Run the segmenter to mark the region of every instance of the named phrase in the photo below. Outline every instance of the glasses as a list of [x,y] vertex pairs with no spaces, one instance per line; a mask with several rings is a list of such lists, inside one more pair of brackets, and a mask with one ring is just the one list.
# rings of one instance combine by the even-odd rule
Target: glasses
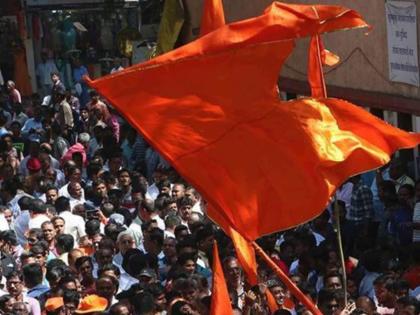
[[11,281],[6,283],[8,287],[17,286],[23,284],[19,281]]

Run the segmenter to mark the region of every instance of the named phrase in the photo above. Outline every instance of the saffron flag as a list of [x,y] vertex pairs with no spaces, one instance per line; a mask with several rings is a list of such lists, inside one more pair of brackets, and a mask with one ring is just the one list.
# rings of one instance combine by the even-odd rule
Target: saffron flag
[[216,240],[213,246],[213,277],[211,301],[210,315],[229,314],[233,313],[228,290],[220,260]]
[[205,0],[204,2],[202,20],[201,18],[200,36],[203,36],[212,31],[224,25],[225,25],[224,11],[223,6],[222,0]]
[[329,98],[317,99],[307,98],[286,102],[279,101],[277,91],[277,80],[282,64],[292,51],[296,38],[367,25],[356,12],[337,6],[317,6],[291,5],[275,2],[259,17],[223,26],[191,43],[156,58],[94,81],[88,81],[90,86],[98,90],[162,155],[180,174],[202,193],[211,206],[207,214],[226,230],[231,227],[249,241],[264,235],[301,224],[314,218],[324,209],[333,193],[349,176],[379,167],[389,161],[389,156],[398,149],[412,147],[419,143],[420,137],[395,128],[371,115],[361,108],[342,100]]

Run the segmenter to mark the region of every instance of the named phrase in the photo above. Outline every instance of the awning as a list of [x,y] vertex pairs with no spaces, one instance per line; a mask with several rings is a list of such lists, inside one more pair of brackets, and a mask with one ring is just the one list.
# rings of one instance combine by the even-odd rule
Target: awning
[[[27,0],[26,5],[28,9],[48,9],[55,10],[66,9],[89,8],[98,8],[98,5],[104,5],[104,7],[109,6],[110,2],[107,0]],[[111,3],[113,7],[135,7],[139,5],[139,0],[115,0]]]

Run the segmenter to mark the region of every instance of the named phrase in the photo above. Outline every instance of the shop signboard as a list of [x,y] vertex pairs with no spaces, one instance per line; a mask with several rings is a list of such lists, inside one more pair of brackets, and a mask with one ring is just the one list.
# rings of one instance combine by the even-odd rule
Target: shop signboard
[[390,81],[406,83],[415,86],[420,86],[419,77],[417,30],[416,2],[394,1],[388,0],[386,4],[387,37],[388,43],[388,51],[389,77]]
[[[37,7],[70,6],[83,6],[99,4],[105,4],[110,2],[107,0],[27,0],[26,2],[28,7]],[[115,4],[136,4],[140,1],[138,0],[113,0],[114,5]]]

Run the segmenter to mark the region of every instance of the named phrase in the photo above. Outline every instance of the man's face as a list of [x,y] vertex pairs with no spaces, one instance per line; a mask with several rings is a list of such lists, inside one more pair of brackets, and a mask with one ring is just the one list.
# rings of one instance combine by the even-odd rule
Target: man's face
[[166,257],[174,257],[176,254],[176,240],[171,238],[166,238],[163,243],[163,252]]
[[44,239],[48,242],[52,241],[55,237],[56,236],[56,232],[52,223],[47,223],[49,224],[45,224],[42,226],[43,236],[44,234]]
[[195,270],[196,267],[196,263],[192,260],[188,260],[184,263],[183,267],[184,271],[188,274],[193,274]]
[[113,256],[113,252],[111,250],[107,249],[100,249],[97,253],[97,261],[99,266],[105,266],[103,265],[108,264],[112,263]]
[[107,196],[107,188],[105,184],[103,183],[101,183],[96,186],[96,192],[99,197],[103,198]]
[[48,154],[44,152],[41,152],[38,157],[41,163],[42,170],[46,171],[50,166],[51,165],[50,158]]
[[327,301],[324,305],[320,305],[320,309],[323,315],[332,315],[336,313],[339,310],[340,306],[337,300],[333,299],[334,300]]
[[35,261],[37,263],[41,266],[45,266],[46,261],[46,257],[45,253],[38,253],[34,255]]
[[274,297],[277,303],[277,305],[281,306],[284,304],[284,300],[286,296],[286,291],[283,287],[279,286],[276,286],[270,289],[270,290]]
[[96,252],[97,248],[98,250],[99,244],[102,239],[103,238],[101,234],[96,234],[90,238],[90,240],[94,249],[95,249]]
[[119,248],[120,252],[124,255],[128,250],[133,248],[135,247],[135,243],[133,238],[129,235],[125,235],[121,237],[119,241]]
[[327,279],[325,285],[327,289],[333,290],[337,289],[341,289],[342,288],[342,284],[340,278],[336,277],[330,277],[328,278]]
[[193,190],[191,189],[187,189],[184,194],[185,196],[193,200],[195,204],[197,201],[197,199],[195,195]]
[[113,296],[116,292],[115,287],[110,279],[104,278],[100,279],[99,279],[96,284],[96,291],[98,295],[103,297],[109,300],[111,300]]
[[80,183],[77,182],[69,184],[71,188],[70,192],[72,197],[78,199],[80,199],[82,196],[82,188],[80,184]]
[[11,277],[13,278],[9,278],[6,283],[7,289],[7,290],[10,294],[11,295],[15,297],[20,295],[22,293],[23,287],[23,282],[17,277]]
[[65,225],[64,221],[60,219],[56,219],[54,222],[54,228],[56,232],[56,235],[59,235],[64,234],[64,225]]
[[121,187],[127,187],[131,184],[131,180],[130,176],[128,172],[122,172],[119,176],[118,180]]
[[176,199],[179,199],[183,197],[185,192],[185,189],[180,185],[174,185],[172,189],[172,197]]
[[228,282],[232,283],[236,283],[241,280],[241,277],[242,271],[236,259],[231,259],[227,264],[225,270],[226,268],[226,275]]
[[168,194],[168,196],[171,192],[169,187],[164,186],[164,188],[163,186],[160,192],[162,194]]
[[175,202],[170,204],[166,207],[166,210],[165,208],[166,213],[174,212],[175,214],[178,211],[177,206],[177,205]]
[[375,295],[377,299],[380,304],[386,304],[392,296],[392,293],[383,285],[375,285],[374,287]]
[[46,192],[46,200],[48,204],[54,204],[58,197],[58,193],[57,190],[53,189],[51,189]]
[[51,77],[51,79],[54,84],[58,82],[59,80],[59,76],[55,74],[54,73]]
[[180,214],[181,218],[185,221],[189,221],[192,211],[192,206],[188,205],[187,205],[180,207]]
[[162,294],[155,298],[155,304],[160,312],[166,310],[166,305],[167,301],[165,295],[166,294]]
[[80,270],[79,271],[82,277],[84,278],[91,277],[92,273],[92,268],[91,264],[87,261],[86,261],[80,266]]
[[127,306],[125,305],[121,305],[116,309],[114,314],[119,315],[131,315],[131,313]]
[[13,214],[11,210],[10,209],[6,209],[4,212],[4,216],[9,225],[12,223]]
[[84,109],[80,111],[80,114],[83,120],[87,120],[89,117],[89,112],[85,109]]
[[75,169],[72,174],[71,176],[70,174],[70,181],[73,182],[79,182],[80,184],[81,178],[81,171],[79,169]]
[[[192,287],[185,289],[181,292],[183,298],[189,302],[194,303],[196,300],[198,296],[198,290]],[[184,313],[187,314],[191,314],[189,313]]]

